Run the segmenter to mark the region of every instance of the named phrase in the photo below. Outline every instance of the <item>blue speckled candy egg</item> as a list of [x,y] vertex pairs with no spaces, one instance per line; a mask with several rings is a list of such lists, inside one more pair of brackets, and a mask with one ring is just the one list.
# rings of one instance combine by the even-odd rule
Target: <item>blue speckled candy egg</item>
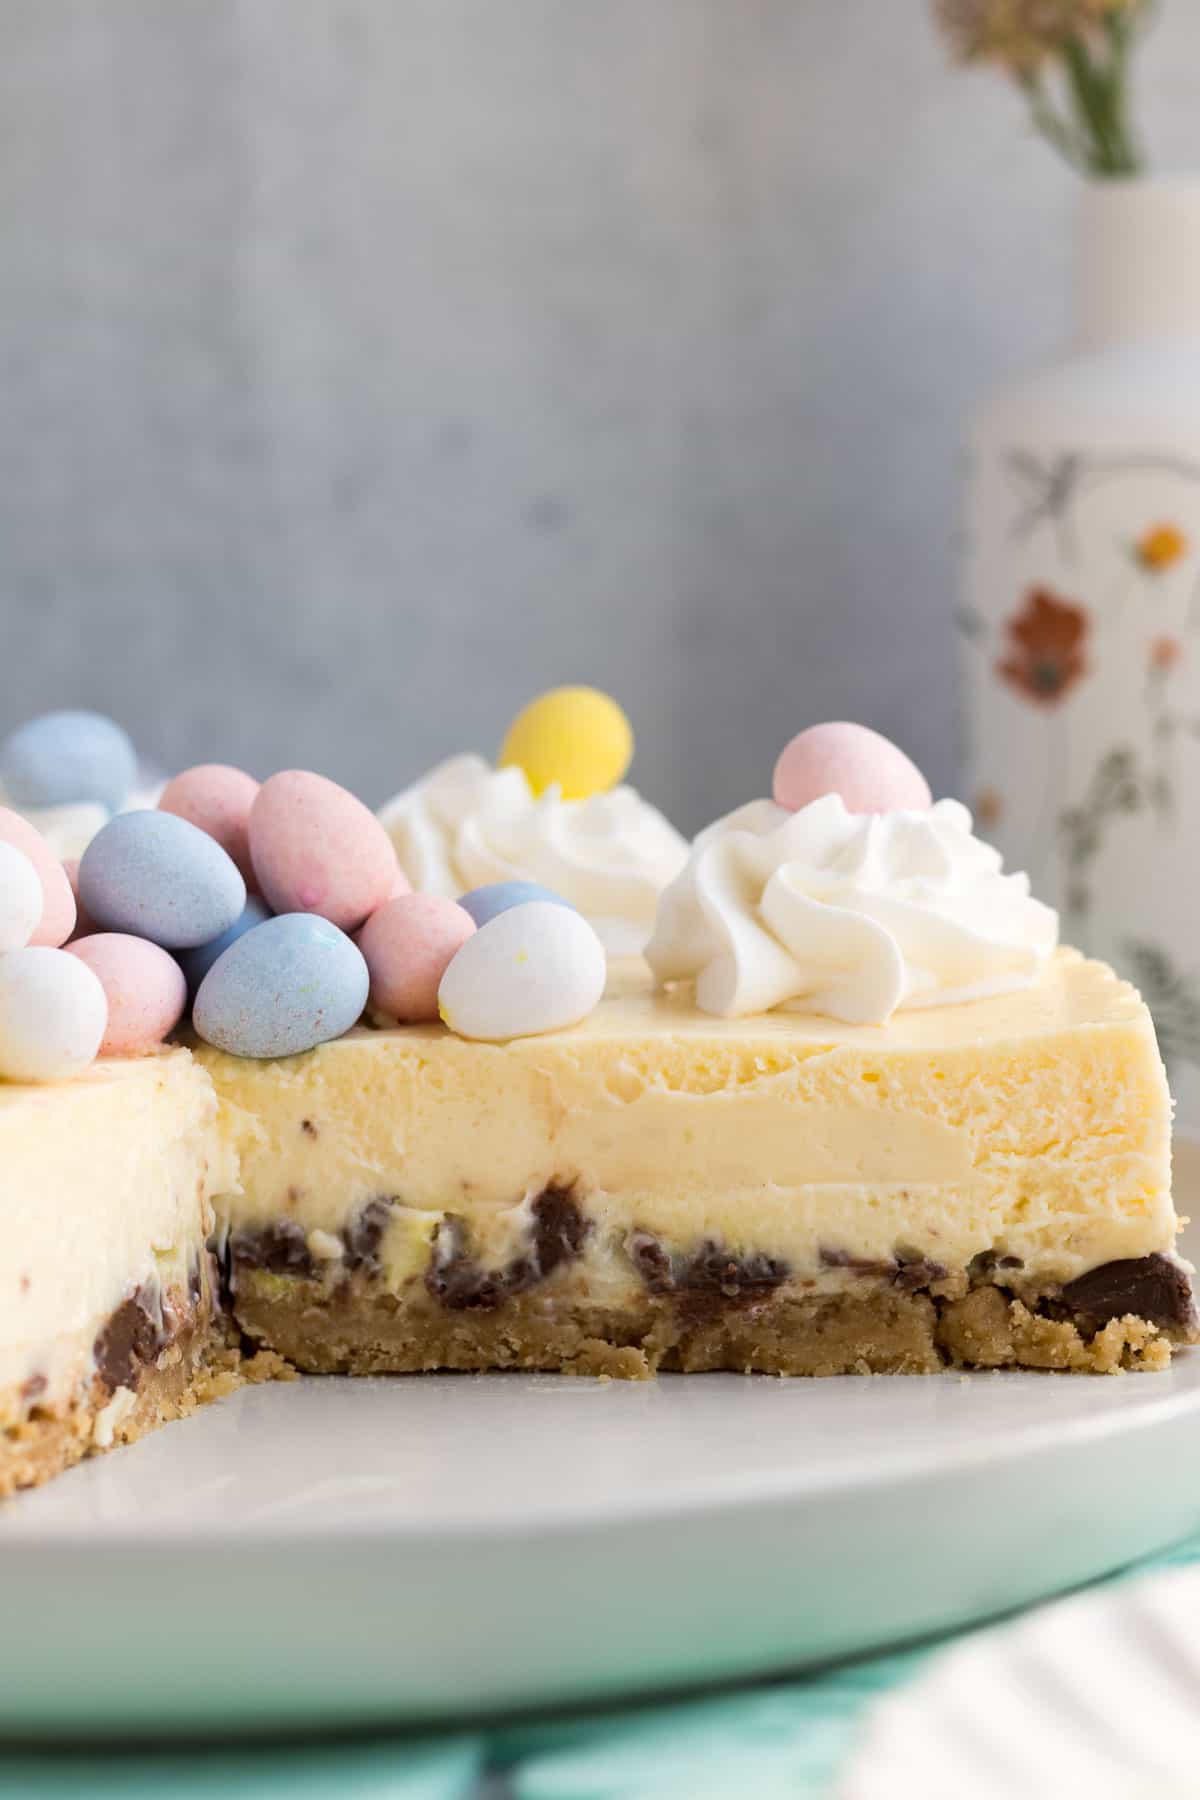
[[188,984],[189,992],[195,993],[210,969],[227,948],[252,929],[270,919],[272,915],[265,902],[256,896],[249,896],[239,918],[224,932],[206,944],[180,952],[178,958]]
[[481,886],[459,897],[458,903],[473,919],[478,929],[499,914],[516,906],[532,902],[548,902],[571,908],[571,903],[555,892],[537,883],[519,880],[513,880]]
[[0,746],[0,781],[10,801],[18,808],[34,808],[76,803],[96,803],[115,813],[125,802],[136,780],[136,754],[127,733],[110,718],[88,711],[65,710],[43,714],[14,730]]
[[300,1053],[343,1034],[357,1022],[366,1004],[369,985],[367,965],[356,945],[337,927],[314,913],[289,913],[273,918],[242,935],[219,957],[202,982],[194,1004],[193,1021],[198,1035],[218,1048],[243,1057],[276,1058]]
[[245,882],[233,861],[214,839],[177,815],[154,810],[128,812],[111,819],[88,845],[80,861],[78,877],[81,902],[98,929],[138,935],[171,950],[205,945],[235,924],[246,903]]

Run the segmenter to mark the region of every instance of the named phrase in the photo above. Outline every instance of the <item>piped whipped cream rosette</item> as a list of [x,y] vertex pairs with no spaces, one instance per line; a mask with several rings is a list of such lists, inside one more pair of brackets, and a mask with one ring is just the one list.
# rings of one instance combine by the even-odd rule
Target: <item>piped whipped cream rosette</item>
[[898,1009],[966,1002],[1032,984],[1058,941],[1058,915],[1031,896],[1025,874],[1004,874],[1000,854],[973,835],[970,812],[954,799],[921,808],[851,813],[840,793],[828,792],[793,811],[771,800],[756,801],[719,821],[699,836],[685,871],[664,894],[647,958],[660,984],[693,981],[698,1006],[718,1016],[740,1016],[782,1008],[818,1012],[850,1024],[883,1024]]
[[382,808],[379,816],[392,841],[400,864],[414,889],[455,897],[476,887],[514,880],[531,880],[560,894],[591,922],[611,956],[641,952],[652,930],[660,894],[686,864],[688,842],[633,787],[622,785],[581,798],[565,799],[558,782],[536,795],[523,767],[494,767],[481,756],[463,753],[445,761]]

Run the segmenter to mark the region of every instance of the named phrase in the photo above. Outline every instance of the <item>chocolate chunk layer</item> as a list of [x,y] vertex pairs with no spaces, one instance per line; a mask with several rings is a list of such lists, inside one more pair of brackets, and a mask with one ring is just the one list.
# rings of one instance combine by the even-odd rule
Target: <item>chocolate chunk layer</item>
[[380,1266],[378,1253],[392,1215],[394,1201],[391,1197],[377,1196],[365,1204],[343,1230],[341,1234],[345,1247],[344,1266],[349,1270],[363,1270],[371,1274],[378,1273]]
[[235,1232],[230,1238],[229,1251],[234,1276],[239,1269],[260,1269],[271,1273],[313,1278],[318,1274],[318,1265],[308,1249],[305,1231],[295,1220],[280,1218],[265,1226]]
[[1158,1253],[1140,1258],[1118,1260],[1103,1264],[1065,1285],[1060,1292],[1063,1302],[1098,1329],[1114,1318],[1133,1315],[1167,1329],[1185,1330],[1195,1322],[1195,1304],[1188,1272],[1172,1258]]
[[425,1277],[427,1290],[448,1310],[493,1310],[508,1299],[531,1289],[560,1267],[579,1257],[591,1226],[567,1187],[551,1184],[531,1205],[530,1250],[498,1269],[488,1269],[472,1255],[463,1221],[450,1215],[439,1225],[432,1260]]
[[675,1296],[681,1308],[691,1314],[708,1314],[725,1307],[744,1305],[764,1297],[786,1281],[791,1271],[786,1261],[763,1254],[738,1257],[713,1240],[707,1240],[690,1256],[672,1256],[653,1234],[637,1230],[630,1235],[627,1246],[631,1258],[651,1294]]
[[946,1267],[916,1251],[898,1250],[894,1257],[883,1259],[858,1258],[847,1251],[823,1247],[820,1251],[820,1261],[825,1267],[847,1269],[854,1273],[887,1280],[904,1291],[913,1292],[945,1279],[948,1273]]
[[574,1199],[570,1189],[552,1184],[545,1189],[532,1205],[534,1255],[537,1267],[537,1279],[544,1279],[561,1265],[578,1258],[590,1229],[590,1223]]
[[[254,1269],[306,1279],[319,1279],[331,1264],[313,1256],[309,1249],[306,1230],[292,1218],[280,1218],[265,1226],[237,1231],[230,1239],[229,1253],[232,1270]],[[393,1197],[379,1195],[366,1202],[339,1233],[344,1247],[340,1263],[334,1258],[333,1267],[347,1273],[361,1270],[373,1275],[380,1270],[378,1253],[395,1205]]]
[[150,1289],[143,1284],[118,1307],[95,1340],[93,1351],[97,1372],[110,1389],[135,1386],[142,1367],[156,1358],[168,1341],[163,1326],[161,1312]]

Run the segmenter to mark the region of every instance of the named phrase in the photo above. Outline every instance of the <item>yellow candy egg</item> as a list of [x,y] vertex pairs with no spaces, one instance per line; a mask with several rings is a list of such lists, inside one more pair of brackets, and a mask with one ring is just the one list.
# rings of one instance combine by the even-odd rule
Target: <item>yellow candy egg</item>
[[581,799],[610,789],[620,781],[631,761],[635,742],[630,722],[617,702],[603,692],[589,687],[561,687],[544,693],[523,709],[510,726],[499,756],[501,766],[520,766],[536,795],[557,782],[565,799]]

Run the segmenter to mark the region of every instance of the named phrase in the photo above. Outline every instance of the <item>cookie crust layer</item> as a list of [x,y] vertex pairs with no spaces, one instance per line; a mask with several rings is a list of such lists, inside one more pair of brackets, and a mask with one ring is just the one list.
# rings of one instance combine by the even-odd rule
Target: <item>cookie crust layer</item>
[[252,1284],[236,1308],[242,1329],[305,1372],[365,1374],[510,1369],[645,1380],[663,1372],[728,1371],[814,1377],[853,1374],[930,1374],[950,1367],[1047,1369],[1098,1373],[1166,1368],[1172,1351],[1169,1337],[1148,1321],[1125,1315],[1086,1337],[1075,1320],[1046,1318],[997,1288],[980,1289],[955,1302],[896,1290],[868,1295],[778,1296],[730,1314],[692,1320],[668,1303],[651,1297],[622,1309],[595,1307],[581,1301],[556,1305],[527,1296],[510,1302],[498,1313],[437,1315],[419,1300],[405,1304],[387,1292],[346,1305],[320,1297],[314,1283],[294,1282],[290,1292],[269,1292]]
[[236,1353],[226,1353],[221,1332],[215,1328],[212,1284],[205,1269],[192,1290],[170,1289],[162,1296],[162,1325],[154,1327],[137,1294],[130,1295],[114,1313],[98,1340],[97,1372],[67,1403],[43,1407],[27,1388],[0,1396],[0,1417],[10,1421],[0,1426],[0,1496],[43,1482],[86,1457],[119,1444],[134,1442],[153,1427],[192,1412],[202,1401],[226,1390],[225,1373],[236,1366]]

